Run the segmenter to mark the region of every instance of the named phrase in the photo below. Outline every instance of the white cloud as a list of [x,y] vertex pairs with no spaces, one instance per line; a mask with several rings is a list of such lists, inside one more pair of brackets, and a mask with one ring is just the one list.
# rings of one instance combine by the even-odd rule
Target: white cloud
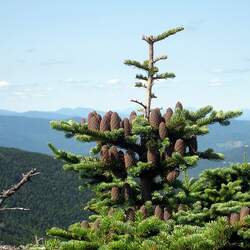
[[209,86],[212,87],[219,87],[223,85],[223,83],[220,79],[216,78],[215,79],[211,79],[209,82]]
[[9,82],[8,82],[5,80],[0,80],[0,88],[5,87],[10,85]]
[[119,79],[111,79],[105,82],[108,84],[117,84],[121,82],[121,80]]

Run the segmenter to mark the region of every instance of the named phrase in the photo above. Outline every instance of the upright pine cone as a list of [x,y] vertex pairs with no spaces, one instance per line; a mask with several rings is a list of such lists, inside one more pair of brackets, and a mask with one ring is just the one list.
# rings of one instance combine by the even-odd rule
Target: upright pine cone
[[109,164],[110,160],[109,147],[107,145],[103,145],[101,148],[100,155],[100,159],[107,164],[108,162]]
[[123,124],[124,132],[125,137],[130,135],[131,133],[131,128],[130,123],[128,118],[124,118],[123,120]]
[[100,131],[102,132],[111,130],[110,129],[110,118],[106,115],[104,115],[104,116],[100,123]]
[[110,124],[111,130],[119,129],[120,127],[120,122],[121,120],[117,112],[113,112],[111,116],[111,119]]
[[100,226],[100,219],[96,219],[94,223],[93,224],[93,228],[94,230],[98,230]]
[[128,150],[124,155],[124,160],[126,169],[127,169],[135,164],[135,159],[134,152],[130,150]]
[[182,155],[186,154],[185,153],[185,147],[186,149],[185,143],[183,139],[180,139],[176,140],[174,147],[174,151],[180,153]]
[[157,149],[155,148],[148,148],[147,153],[147,161],[152,163],[153,165],[157,165],[159,161],[159,153]]
[[119,154],[116,146],[111,146],[113,147],[110,147],[109,152],[109,156],[110,154],[111,161],[119,161]]
[[194,136],[188,140],[188,146],[190,155],[191,154],[196,154],[198,149],[197,137],[195,136]]
[[166,180],[170,183],[173,183],[177,178],[179,175],[179,171],[175,170],[170,171],[166,176]]
[[112,207],[111,207],[108,212],[108,216],[113,216],[115,209]]
[[126,220],[129,221],[135,221],[135,209],[133,208],[129,208],[126,212]]
[[233,225],[239,222],[240,218],[240,215],[237,213],[232,213],[231,212],[230,217],[229,221],[230,219],[230,224]]
[[163,116],[165,120],[165,123],[168,124],[173,114],[173,110],[170,108],[168,108]]
[[154,213],[155,216],[160,219],[163,219],[163,213],[161,208],[158,204],[155,208]]
[[87,220],[84,220],[80,223],[81,227],[81,228],[85,228],[85,229],[89,228],[89,224]]
[[112,186],[111,193],[111,200],[114,201],[118,201],[119,199],[120,192],[118,187],[114,186],[113,188]]
[[147,218],[147,209],[145,205],[142,205],[140,208],[140,210],[143,216],[143,219]]
[[250,214],[250,208],[248,207],[242,207],[240,211],[240,220],[241,224],[244,224],[244,218]]
[[135,111],[132,111],[130,115],[129,120],[129,121],[131,125],[133,121],[137,116],[137,115]]
[[90,117],[88,124],[88,129],[94,131],[99,131],[100,127],[100,120],[98,116],[97,115],[93,115],[95,116]]
[[167,137],[167,130],[166,126],[164,122],[161,122],[159,126],[159,135],[161,140],[162,140]]
[[181,102],[178,101],[176,104],[175,109],[178,109],[183,110],[183,106]]
[[149,122],[152,127],[156,129],[160,128],[159,127],[160,122],[161,124],[162,119],[161,115],[160,110],[159,108],[155,108],[157,109],[153,109],[150,113]]
[[164,208],[163,218],[166,222],[167,221],[171,218],[171,214],[167,208]]
[[128,183],[125,183],[122,190],[122,194],[125,201],[128,201],[132,199],[132,193],[133,193],[132,189]]

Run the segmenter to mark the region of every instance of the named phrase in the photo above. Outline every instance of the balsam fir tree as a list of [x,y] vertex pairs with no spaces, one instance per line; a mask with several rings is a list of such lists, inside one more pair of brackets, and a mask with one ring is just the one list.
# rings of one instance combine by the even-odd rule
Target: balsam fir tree
[[[152,100],[157,97],[153,92],[153,86],[163,79],[167,80],[175,77],[174,73],[160,73],[156,62],[168,59],[166,55],[154,56],[154,48],[157,43],[183,30],[182,26],[155,36],[142,36],[148,47],[148,58],[143,62],[132,60],[126,60],[125,64],[142,70],[145,74],[137,74],[135,86],[146,90],[145,101],[131,100],[141,106],[141,114],[133,111],[128,118],[121,119],[118,113],[114,111],[107,112],[103,117],[96,112],[91,112],[88,116],[87,120],[83,119],[80,123],[73,121],[51,121],[51,127],[62,132],[69,138],[73,137],[82,142],[96,142],[96,146],[92,148],[90,156],[77,155],[56,149],[52,144],[49,145],[57,158],[65,162],[64,169],[78,172],[84,180],[83,188],[90,188],[95,193],[94,198],[84,207],[93,213],[88,220],[71,225],[68,230],[53,228],[49,230],[48,234],[59,238],[47,242],[47,248],[57,249],[205,249],[209,247],[213,249],[221,249],[229,244],[233,233],[232,224],[240,215],[231,215],[249,205],[249,195],[245,193],[249,188],[247,183],[242,193],[238,192],[242,184],[241,180],[236,180],[232,183],[228,173],[222,173],[226,175],[225,184],[218,178],[210,180],[209,171],[205,173],[197,180],[189,179],[187,173],[188,169],[195,166],[199,159],[218,160],[223,159],[223,155],[216,153],[211,149],[201,152],[198,148],[198,142],[197,137],[208,133],[208,125],[216,123],[223,125],[229,125],[229,119],[239,116],[242,112],[236,111],[225,112],[213,110],[211,106],[204,107],[194,112],[189,111],[178,101],[174,109],[168,107],[163,114],[160,108],[152,108]],[[228,202],[234,195],[238,197],[235,203],[223,205],[223,202]],[[249,214],[246,207],[241,219]],[[180,173],[184,173],[183,181],[179,177]],[[232,223],[229,223],[225,216],[229,216]],[[234,209],[227,209],[232,205]]]

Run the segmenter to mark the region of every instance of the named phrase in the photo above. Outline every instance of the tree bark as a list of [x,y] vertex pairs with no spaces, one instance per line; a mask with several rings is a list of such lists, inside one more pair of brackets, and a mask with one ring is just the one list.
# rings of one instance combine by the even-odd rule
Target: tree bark
[[[148,74],[147,90],[146,95],[146,118],[149,118],[151,106],[151,98],[153,82],[153,77],[150,71]],[[154,54],[154,49],[153,42],[149,42],[149,57],[148,59],[149,63],[148,65],[150,70],[152,70],[154,66],[154,60],[153,62]]]
[[141,186],[141,190],[142,198],[144,202],[152,199],[152,178],[150,176],[146,175],[140,177]]

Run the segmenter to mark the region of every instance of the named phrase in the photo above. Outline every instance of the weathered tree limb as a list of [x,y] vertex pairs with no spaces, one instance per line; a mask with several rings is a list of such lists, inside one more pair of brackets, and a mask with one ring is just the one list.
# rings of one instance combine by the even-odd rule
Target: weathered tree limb
[[36,170],[37,169],[31,169],[30,171],[25,174],[22,174],[22,179],[17,183],[13,185],[13,186],[6,190],[3,190],[0,194],[0,207],[0,211],[14,210],[18,210],[27,211],[30,209],[18,207],[14,208],[1,207],[4,204],[5,200],[13,195],[26,183],[30,180],[30,178],[39,174],[41,173]]

